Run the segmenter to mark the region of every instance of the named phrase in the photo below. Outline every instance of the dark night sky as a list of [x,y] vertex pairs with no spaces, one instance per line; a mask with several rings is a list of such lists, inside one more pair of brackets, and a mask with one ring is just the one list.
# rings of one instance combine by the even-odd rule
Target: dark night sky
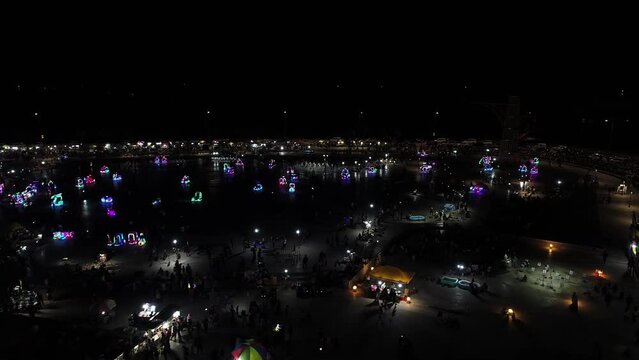
[[[569,47],[560,41],[547,46],[520,40],[516,49],[505,48],[506,41],[485,43],[468,39],[463,43],[433,44],[426,42],[367,41],[365,47],[355,38],[349,37],[340,42],[305,43],[298,47],[289,39],[254,39],[250,42],[212,42],[204,46],[208,51],[186,51],[192,44],[181,44],[179,48],[138,37],[121,46],[102,48],[94,46],[89,50],[49,47],[36,56],[29,52],[25,63],[13,58],[18,67],[1,83],[5,101],[0,110],[4,130],[0,134],[0,141],[36,142],[41,128],[49,141],[133,140],[157,138],[225,137],[237,138],[281,136],[285,133],[283,110],[287,111],[286,134],[290,137],[373,136],[430,138],[434,126],[438,136],[486,138],[498,138],[500,133],[498,122],[490,111],[472,103],[490,101],[504,102],[508,95],[521,95],[522,112],[528,115],[523,126],[529,135],[551,142],[606,147],[610,125],[604,119],[615,119],[614,140],[618,149],[634,150],[636,141],[630,138],[638,131],[636,72],[631,60],[612,52],[606,61],[598,61],[597,49],[572,43]],[[433,123],[434,111],[441,113],[437,123]]]

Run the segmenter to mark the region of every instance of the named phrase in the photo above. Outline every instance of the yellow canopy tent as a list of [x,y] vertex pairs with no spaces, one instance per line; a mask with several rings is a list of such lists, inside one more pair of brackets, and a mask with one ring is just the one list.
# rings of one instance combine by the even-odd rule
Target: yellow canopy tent
[[415,274],[414,272],[410,272],[404,271],[396,267],[392,266],[378,266],[371,270],[368,275],[372,278],[399,283],[406,284],[410,283]]

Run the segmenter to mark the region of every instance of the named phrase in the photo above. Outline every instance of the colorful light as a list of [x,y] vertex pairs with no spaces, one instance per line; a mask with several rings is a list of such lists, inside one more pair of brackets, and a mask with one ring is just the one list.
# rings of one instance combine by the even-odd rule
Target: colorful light
[[479,185],[472,185],[471,187],[470,185],[469,192],[472,194],[478,195],[483,193],[484,191],[484,187]]
[[4,183],[0,183],[0,193],[1,195],[4,191],[4,187],[5,187]]
[[281,176],[283,177],[280,177],[279,181],[279,185],[282,186],[287,186],[288,182],[286,178],[287,177]]
[[297,184],[293,183],[290,183],[289,186],[288,191],[289,193],[293,193],[296,191],[296,187],[295,185]]
[[162,165],[166,165],[168,164],[168,160],[166,156],[165,155],[159,156],[160,155],[156,156],[154,160],[154,164],[158,166]]
[[58,207],[63,206],[64,203],[63,198],[61,193],[59,193],[52,196],[51,197],[52,203],[51,201],[51,206],[54,207]]
[[424,163],[420,166],[420,173],[423,174],[428,174],[432,169],[432,165],[431,165]]
[[74,238],[75,237],[75,233],[72,231],[55,231],[57,232],[53,232],[53,240],[60,240],[62,241]]
[[239,167],[243,167],[244,165],[243,161],[239,158],[235,161],[235,166]]
[[350,172],[347,168],[343,168],[341,171],[340,176],[343,181],[347,181],[350,180],[351,176]]
[[533,175],[537,175],[538,173],[538,166],[534,165],[532,165],[530,169],[530,174]]
[[102,165],[104,166],[101,166],[100,171],[99,169],[100,173],[100,174],[105,175],[110,173],[110,169],[106,165]]
[[92,175],[88,174],[90,175],[87,175],[84,179],[85,184],[94,184],[95,182],[95,180]]
[[374,165],[373,167],[372,165],[367,167],[367,173],[371,175],[375,174],[379,171],[378,170]]
[[191,198],[191,202],[194,203],[201,203],[203,201],[203,197],[202,192],[198,192],[200,191],[196,192],[195,192],[194,196]]
[[540,162],[538,157],[534,157],[531,161],[530,159],[531,164],[537,166],[539,165],[539,161]]
[[157,199],[153,200],[152,205],[157,207],[158,206],[162,205],[161,204],[161,198],[155,198]]
[[107,210],[107,215],[110,217],[115,217],[116,215],[116,213],[114,209],[110,208],[108,209]]
[[112,175],[112,180],[115,181],[120,181],[122,180],[122,176],[118,173],[117,172]]
[[80,189],[84,188],[85,185],[83,179],[79,177],[77,178],[76,179],[76,188]]
[[292,182],[296,182],[300,179],[299,178],[297,174],[293,172],[294,173],[291,173],[290,177],[290,181]]
[[261,183],[259,182],[258,181],[254,187],[253,186],[253,191],[255,192],[259,192],[263,191],[263,187]]
[[113,198],[107,195],[108,196],[103,196],[101,199],[101,203],[104,205],[111,205],[113,202]]
[[190,177],[188,175],[184,175],[181,180],[181,184],[185,186],[190,185]]
[[147,241],[145,234],[141,232],[131,232],[127,234],[121,233],[117,233],[112,238],[107,234],[107,247],[120,247],[126,245],[135,246],[139,246],[141,247],[146,245]]
[[521,174],[526,174],[528,171],[528,169],[526,165],[525,164],[521,164],[518,169]]
[[274,159],[270,159],[267,165],[268,169],[273,169],[275,166],[275,161]]

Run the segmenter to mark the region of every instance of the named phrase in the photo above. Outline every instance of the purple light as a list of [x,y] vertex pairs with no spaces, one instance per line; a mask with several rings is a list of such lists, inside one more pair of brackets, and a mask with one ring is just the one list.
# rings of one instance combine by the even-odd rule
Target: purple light
[[110,205],[114,202],[113,201],[112,197],[108,196],[103,196],[101,199],[101,203],[105,205]]
[[473,185],[471,186],[470,187],[469,192],[473,194],[478,195],[482,194],[484,191],[484,187],[479,185]]
[[532,175],[537,175],[538,173],[538,167],[536,165],[532,165],[534,166],[531,166],[530,173]]
[[116,214],[115,210],[114,210],[110,208],[110,209],[107,210],[107,215],[110,217],[115,217],[116,215]]
[[347,168],[343,168],[340,175],[342,180],[345,181],[346,181],[350,180],[351,176],[350,172]]
[[279,185],[282,186],[287,186],[288,184],[288,183],[287,179],[283,176],[281,177],[280,177],[279,181]]
[[270,159],[267,165],[268,169],[273,169],[275,166],[275,160],[271,159],[271,161]]

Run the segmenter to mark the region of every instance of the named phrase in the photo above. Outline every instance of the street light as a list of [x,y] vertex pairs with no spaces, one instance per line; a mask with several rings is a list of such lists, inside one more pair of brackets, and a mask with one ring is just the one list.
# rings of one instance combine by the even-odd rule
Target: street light
[[374,204],[372,203],[368,206],[370,206],[370,208],[374,208]]
[[255,228],[254,231],[254,233],[257,233],[255,234],[259,233],[260,230],[257,228]]
[[296,231],[297,236],[298,235],[300,234],[300,230],[298,228]]
[[173,242],[174,245],[178,244],[177,243],[177,239],[174,239]]

